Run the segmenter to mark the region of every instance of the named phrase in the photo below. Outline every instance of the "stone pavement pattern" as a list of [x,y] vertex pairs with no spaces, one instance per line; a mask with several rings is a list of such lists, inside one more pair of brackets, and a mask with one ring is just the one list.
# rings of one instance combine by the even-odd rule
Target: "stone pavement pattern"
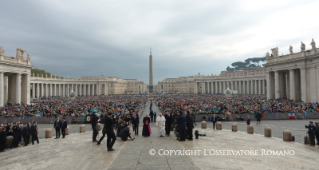
[[[200,129],[200,123],[195,127],[202,133],[206,133],[207,137],[201,137],[192,141],[177,142],[174,136],[166,137],[158,137],[154,122],[152,125],[152,133],[151,137],[141,137],[142,125],[141,121],[139,136],[135,136],[137,140],[123,142],[118,138],[114,146],[115,152],[108,152],[105,145],[106,139],[99,146],[92,142],[92,132],[89,125],[86,133],[71,133],[64,139],[41,139],[39,145],[37,144],[10,150],[0,153],[0,169],[4,170],[43,169],[49,170],[52,169],[76,169],[80,170],[85,169],[318,169],[318,162],[319,150],[318,146],[312,147],[295,142],[285,142],[279,137],[266,138],[258,134],[254,134],[250,135],[245,132],[234,132],[224,129],[220,131],[209,129]],[[213,149],[218,150],[222,149],[231,150],[242,150],[246,149],[253,150],[258,150],[261,155],[261,149],[272,150],[294,150],[296,155],[290,156],[267,156],[263,155],[253,156],[248,155],[240,156],[212,156],[203,154],[203,149]],[[191,149],[201,150],[201,155],[191,156],[160,156],[157,151],[160,149],[170,150]],[[155,149],[156,153],[153,157],[149,153],[149,149]],[[154,111],[159,112],[153,104]],[[148,106],[144,113],[148,112]]]

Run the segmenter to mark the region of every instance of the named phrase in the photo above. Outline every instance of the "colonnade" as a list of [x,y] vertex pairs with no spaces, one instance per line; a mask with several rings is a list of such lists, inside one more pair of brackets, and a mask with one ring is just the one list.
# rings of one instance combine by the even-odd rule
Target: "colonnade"
[[234,90],[237,91],[237,94],[266,94],[266,80],[264,79],[252,79],[250,80],[226,80],[206,81],[202,81],[204,82],[199,81],[195,82],[194,88],[194,92],[195,94],[202,93],[216,94],[220,93],[224,93],[224,92],[228,87],[230,90]]
[[75,96],[91,96],[103,94],[108,94],[108,84],[106,83],[47,83],[43,82],[41,83],[31,83],[31,90],[30,88],[31,94],[31,98],[36,98],[54,96],[66,97],[70,97],[70,93],[73,91]]
[[0,107],[4,106],[7,102],[12,104],[23,103],[30,103],[30,91],[28,90],[30,87],[30,75],[28,74],[17,73],[5,72],[0,72]]

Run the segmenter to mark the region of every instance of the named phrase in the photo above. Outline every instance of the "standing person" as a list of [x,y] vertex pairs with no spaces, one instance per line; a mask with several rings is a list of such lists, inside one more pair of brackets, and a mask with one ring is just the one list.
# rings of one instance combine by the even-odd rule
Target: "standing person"
[[192,112],[191,114],[192,118],[193,116],[194,122],[195,127],[197,125],[195,121],[196,121],[196,118],[194,114]]
[[213,128],[215,131],[215,126],[217,119],[216,115],[214,113],[212,117]]
[[12,148],[18,147],[19,139],[19,138],[21,135],[19,137],[19,127],[16,121],[15,123],[12,127],[13,133],[13,141],[11,145],[11,149]]
[[29,126],[28,128],[27,124],[25,124],[22,131],[22,134],[24,141],[25,146],[27,146],[29,142],[30,136],[29,138],[30,134],[29,136],[30,131],[29,133]]
[[165,113],[165,118],[166,122],[165,123],[165,127],[166,135],[169,136],[170,135],[171,127],[171,126],[173,122],[173,118],[172,114],[167,111],[166,115]]
[[91,124],[93,132],[92,142],[93,141],[94,142],[98,142],[96,138],[98,134],[98,131],[96,127],[98,119],[98,118],[94,112],[92,115]]
[[63,125],[61,125],[62,131],[62,138],[65,138],[65,130],[67,127],[67,121],[65,119],[64,117],[61,124]]
[[247,126],[250,125],[250,116],[247,116]]
[[153,110],[150,111],[150,116],[151,122],[153,122],[153,118],[154,114]]
[[165,119],[163,115],[161,114],[163,113],[160,113],[156,120],[156,127],[158,128],[158,132],[161,138],[162,137],[165,135]]
[[312,121],[309,121],[311,122],[307,125],[306,123],[305,128],[308,128],[308,132],[307,132],[309,136],[310,141],[310,145],[313,146],[315,146],[315,126],[314,126]]
[[56,138],[55,139],[61,138],[60,137],[60,130],[62,126],[62,124],[60,120],[59,121],[59,117],[57,117],[57,119],[54,123],[54,127],[56,131]]
[[[107,145],[108,151],[114,151],[114,149],[112,148],[116,140],[116,138],[113,128],[113,124],[116,124],[115,118],[112,114],[112,112],[108,112],[108,116],[105,119],[105,123],[104,128],[105,132],[107,135]],[[100,140],[101,142],[101,139]]]
[[138,132],[139,120],[136,114],[137,113],[133,113],[132,120],[133,130],[135,133],[135,135],[138,135]]
[[156,122],[157,116],[156,118],[157,115],[155,111],[154,114],[154,122]]
[[188,140],[193,140],[192,131],[194,127],[194,121],[193,117],[190,113],[190,111],[185,112],[187,113],[186,120],[187,130],[188,136]]
[[315,129],[316,135],[315,133],[317,141],[317,145],[319,145],[319,122],[316,122],[315,125]]
[[178,141],[185,141],[185,130],[186,118],[182,111],[178,111],[178,117],[177,121],[179,132],[180,140]]
[[0,152],[4,152],[6,141],[6,136],[7,138],[6,132],[6,128],[4,127],[0,127]]
[[37,132],[38,134],[37,130],[38,132],[37,121],[34,121],[32,125],[31,126],[31,131],[32,141],[32,145],[34,145],[34,140],[36,140],[38,144],[39,144],[39,142]]
[[130,130],[130,126],[125,127],[120,133],[120,136],[122,140],[123,141],[127,141],[128,137],[132,140],[133,140],[136,138],[132,138],[129,131]]
[[261,113],[257,111],[256,115],[257,123],[258,124],[260,125],[261,117]]
[[150,136],[151,132],[150,124],[148,123],[150,123],[150,119],[147,113],[143,119],[143,125],[142,136],[146,137]]

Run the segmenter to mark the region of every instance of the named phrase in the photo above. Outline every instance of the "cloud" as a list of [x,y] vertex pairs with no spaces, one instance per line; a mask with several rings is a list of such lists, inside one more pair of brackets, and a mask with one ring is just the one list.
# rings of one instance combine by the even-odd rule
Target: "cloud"
[[14,55],[17,47],[27,50],[32,58],[32,64],[37,68],[44,69],[54,74],[73,77],[106,75],[124,78],[136,78],[148,84],[148,64],[149,48],[152,47],[153,55],[154,81],[156,82],[168,77],[188,76],[198,74],[218,74],[234,61],[242,61],[250,57],[261,57],[273,47],[279,47],[279,53],[287,54],[289,45],[294,45],[294,51],[299,51],[300,41],[310,44],[311,38],[319,39],[316,35],[319,27],[319,23],[314,20],[319,2],[313,0],[301,1],[292,0],[272,1],[231,0],[227,1],[192,1],[188,0],[178,1],[148,1],[144,0],[128,1],[109,1],[99,0],[95,1],[73,0],[68,1],[56,0],[40,1],[1,1],[0,35],[1,45],[6,51],[5,55]]

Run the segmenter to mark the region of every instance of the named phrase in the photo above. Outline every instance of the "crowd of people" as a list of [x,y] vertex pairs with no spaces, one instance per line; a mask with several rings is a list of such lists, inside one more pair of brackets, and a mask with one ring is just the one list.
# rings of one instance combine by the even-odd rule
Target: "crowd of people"
[[[92,141],[99,145],[106,134],[108,151],[112,151],[116,136],[125,141],[129,139],[134,140],[130,133],[131,126],[135,135],[139,135],[139,124],[143,123],[142,136],[147,137],[152,134],[150,123],[155,122],[158,129],[158,134],[160,137],[169,136],[171,131],[174,131],[179,141],[192,140],[196,114],[206,114],[210,113],[214,115],[210,120],[216,122],[215,114],[257,114],[257,120],[260,124],[260,114],[299,113],[316,112],[319,107],[319,103],[307,103],[281,99],[275,100],[268,100],[264,97],[255,97],[243,96],[227,97],[222,95],[190,94],[178,95],[157,95],[149,107],[150,113],[143,117],[142,122],[140,122],[139,112],[144,108],[148,99],[148,95],[107,95],[79,97],[75,99],[60,98],[56,97],[52,98],[44,98],[29,105],[11,105],[1,108],[1,117],[23,117],[27,116],[50,117],[56,117],[57,119],[54,124],[56,132],[56,138],[60,138],[60,128],[62,131],[62,137],[65,138],[65,130],[67,126],[65,119],[66,115],[72,118],[80,117],[91,122],[93,131]],[[23,139],[24,145],[28,145],[30,137],[32,135],[32,144],[35,139],[39,143],[37,136],[37,126],[35,121],[33,124],[21,124],[17,122],[13,124],[1,125],[0,130],[0,150],[3,150],[5,136],[13,135],[12,147],[17,147],[19,142]],[[102,138],[97,139],[98,132],[97,125],[98,122],[104,123]],[[152,107],[154,102],[165,114],[153,112]],[[64,117],[61,122],[58,117]],[[250,125],[250,118],[246,123]],[[306,127],[311,129],[312,126],[308,125]],[[116,134],[112,130],[116,128]]]
[[201,95],[193,94],[189,94],[187,95],[165,95],[157,97],[156,101],[159,107],[163,110],[173,112],[179,110],[189,110],[195,114],[209,113],[216,114],[252,114],[256,112],[260,112],[263,114],[290,113],[295,113],[307,115],[307,113],[314,112],[319,112],[319,103],[313,103],[297,102],[293,100],[282,99],[274,100],[267,100],[266,97],[237,96],[231,97],[227,97],[223,95],[213,95],[199,94]]
[[39,144],[38,134],[38,130],[37,123],[35,120],[32,124],[30,122],[26,124],[20,124],[20,122],[7,123],[7,125],[1,124],[0,127],[0,152],[3,152],[5,148],[7,137],[8,136],[12,136],[13,138],[10,148],[15,148],[19,146],[19,144],[26,146],[31,142],[33,146],[35,140]]

